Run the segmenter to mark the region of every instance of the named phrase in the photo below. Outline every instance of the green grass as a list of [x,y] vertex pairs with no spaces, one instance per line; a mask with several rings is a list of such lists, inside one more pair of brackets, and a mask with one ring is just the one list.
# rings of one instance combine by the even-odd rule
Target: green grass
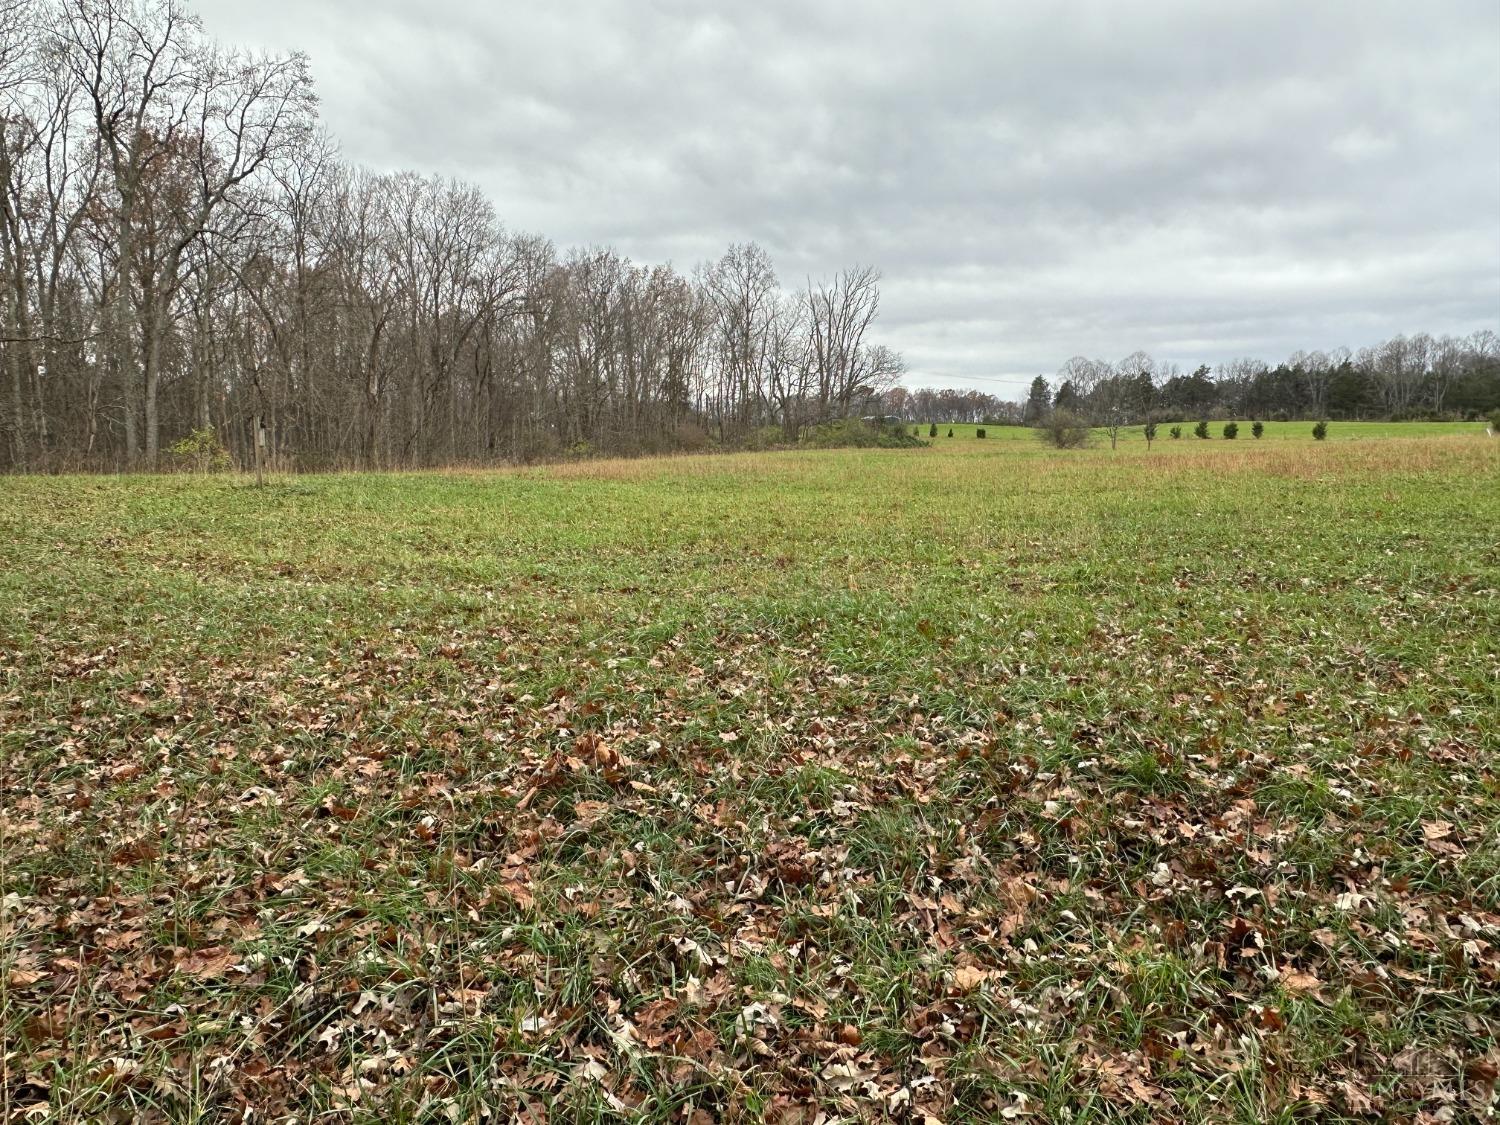
[[373,1121],[810,1119],[814,1116],[1094,1121],[1460,1119],[1493,1113],[1500,1019],[1500,445],[1472,426],[1340,424],[1316,444],[1304,424],[1271,424],[1263,441],[1182,438],[1061,454],[1006,426],[908,451],[823,451],[584,463],[513,472],[274,478],[11,478],[0,481],[0,1040],[0,1116],[29,1120],[309,1118]]

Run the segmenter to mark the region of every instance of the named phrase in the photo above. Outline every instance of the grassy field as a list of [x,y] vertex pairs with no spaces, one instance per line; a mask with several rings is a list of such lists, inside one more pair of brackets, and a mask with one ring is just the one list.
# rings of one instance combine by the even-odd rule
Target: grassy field
[[1270,425],[1265,439],[1164,441],[1060,454],[1003,427],[914,450],[830,451],[585,463],[511,472],[291,478],[0,478],[0,1039],[0,1116],[24,1120],[176,1120],[543,1121],[1106,1121],[1478,1120],[1496,1112],[1500,995],[1500,448],[1476,426],[1334,426],[1323,444],[1302,424]]

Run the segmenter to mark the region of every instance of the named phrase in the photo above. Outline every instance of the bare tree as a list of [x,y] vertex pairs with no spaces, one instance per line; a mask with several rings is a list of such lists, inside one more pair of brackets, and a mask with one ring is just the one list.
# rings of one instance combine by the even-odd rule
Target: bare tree
[[823,419],[848,410],[851,404],[879,395],[902,373],[899,359],[886,349],[867,344],[866,337],[879,312],[879,271],[872,267],[862,266],[840,272],[831,283],[810,286],[807,292],[812,371],[815,387],[817,418]]
[[777,307],[778,282],[768,254],[752,243],[732,246],[716,264],[703,272],[701,280],[717,313],[716,354],[721,374],[713,408],[721,438],[747,429],[766,404],[768,359]]
[[188,248],[205,235],[244,184],[271,160],[306,140],[314,104],[304,56],[253,57],[220,50],[204,40],[198,19],[171,0],[66,0],[56,36],[60,57],[88,103],[109,175],[108,197],[119,264],[110,340],[123,382],[127,461],[156,467],[160,446],[159,391],[163,347]]

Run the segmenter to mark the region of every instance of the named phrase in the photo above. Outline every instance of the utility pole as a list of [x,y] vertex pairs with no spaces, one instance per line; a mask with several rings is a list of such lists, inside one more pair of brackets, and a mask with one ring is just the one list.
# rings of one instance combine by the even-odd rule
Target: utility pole
[[263,468],[266,439],[266,432],[261,414],[257,413],[254,417],[254,450],[257,487],[263,487]]

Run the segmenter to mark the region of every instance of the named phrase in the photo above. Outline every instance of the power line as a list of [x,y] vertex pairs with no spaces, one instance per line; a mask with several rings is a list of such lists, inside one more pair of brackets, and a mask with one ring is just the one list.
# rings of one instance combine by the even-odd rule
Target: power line
[[1010,377],[975,375],[930,374],[922,377],[932,379],[960,380],[1015,384],[1020,385],[1029,382],[1032,376],[1020,376]]

